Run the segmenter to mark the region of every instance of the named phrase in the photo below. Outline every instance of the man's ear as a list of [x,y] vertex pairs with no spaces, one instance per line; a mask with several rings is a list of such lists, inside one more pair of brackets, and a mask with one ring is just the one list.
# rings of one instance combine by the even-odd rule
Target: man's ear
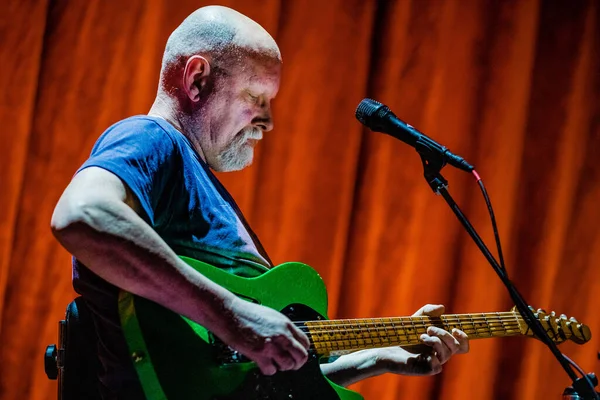
[[207,79],[210,74],[210,65],[207,59],[198,55],[194,55],[187,60],[183,76],[183,87],[187,96],[188,96],[191,101],[196,102],[200,101],[200,94],[204,85],[206,84]]

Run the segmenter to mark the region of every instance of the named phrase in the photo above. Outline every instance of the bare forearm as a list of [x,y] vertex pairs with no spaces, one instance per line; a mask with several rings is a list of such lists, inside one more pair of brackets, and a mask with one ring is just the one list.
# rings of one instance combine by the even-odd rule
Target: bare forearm
[[95,273],[107,281],[127,291],[154,301],[207,327],[219,331],[223,313],[234,296],[228,291],[212,282],[179,259],[154,230],[148,225],[125,203],[105,201],[101,201],[94,204],[75,207],[69,204],[59,204],[55,213],[52,224],[54,234],[63,246]]
[[342,356],[333,362],[325,364],[321,364],[321,371],[329,379],[337,384],[345,387],[364,379],[378,375],[384,372],[379,363],[375,351],[371,350],[364,350]]

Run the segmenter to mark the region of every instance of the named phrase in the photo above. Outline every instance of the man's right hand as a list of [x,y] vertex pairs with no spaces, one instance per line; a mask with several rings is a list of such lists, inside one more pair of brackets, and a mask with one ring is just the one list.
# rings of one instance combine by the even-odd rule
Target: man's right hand
[[257,363],[262,373],[266,375],[272,375],[278,371],[296,370],[303,366],[308,359],[309,339],[289,318],[273,309],[243,300],[236,297],[231,303],[228,313],[231,317],[230,325],[226,326],[221,338],[224,342]]

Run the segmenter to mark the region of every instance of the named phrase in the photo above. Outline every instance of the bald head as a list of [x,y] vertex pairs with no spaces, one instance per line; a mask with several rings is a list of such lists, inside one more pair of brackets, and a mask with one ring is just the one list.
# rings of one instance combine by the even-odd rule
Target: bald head
[[239,64],[247,57],[281,62],[281,55],[278,47],[274,40],[265,29],[253,20],[234,10],[223,6],[209,6],[198,9],[186,18],[172,33],[167,42],[163,58],[162,73],[176,65],[181,65],[184,60],[193,55],[201,55],[207,58],[214,67]]
[[167,120],[188,138],[199,155],[209,166],[218,171],[231,171],[243,168],[252,162],[254,145],[273,128],[271,104],[279,89],[281,69],[281,54],[273,38],[258,24],[249,18],[229,8],[217,6],[211,6],[198,9],[182,22],[169,37],[164,54],[159,86],[156,99],[149,113]]

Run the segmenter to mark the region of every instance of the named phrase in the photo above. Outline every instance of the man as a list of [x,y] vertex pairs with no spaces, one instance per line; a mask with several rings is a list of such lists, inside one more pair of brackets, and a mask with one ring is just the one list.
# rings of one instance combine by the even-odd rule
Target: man
[[[74,255],[74,288],[88,300],[93,313],[99,340],[98,351],[102,366],[99,378],[104,398],[129,399],[143,398],[120,327],[117,306],[118,288],[151,300],[206,327],[227,344],[255,361],[264,375],[299,369],[307,360],[309,340],[286,316],[272,309],[242,300],[206,278],[176,256],[189,256],[242,276],[257,276],[272,267],[269,258],[232,199],[210,170],[223,171],[239,170],[251,164],[255,144],[273,128],[270,103],[278,92],[282,60],[278,47],[270,35],[254,21],[228,8],[212,6],[199,9],[188,17],[171,35],[165,49],[157,97],[148,115],[129,118],[110,127],[98,140],[90,157],[79,170],[57,204],[52,220],[52,230],[62,245]],[[420,338],[432,351],[414,355],[398,347],[352,353],[322,366],[322,372],[342,386],[385,372],[407,374],[436,374],[452,354],[468,351],[467,336],[457,329],[451,333],[432,327]],[[417,314],[437,316],[443,313],[443,306],[424,306]]]

